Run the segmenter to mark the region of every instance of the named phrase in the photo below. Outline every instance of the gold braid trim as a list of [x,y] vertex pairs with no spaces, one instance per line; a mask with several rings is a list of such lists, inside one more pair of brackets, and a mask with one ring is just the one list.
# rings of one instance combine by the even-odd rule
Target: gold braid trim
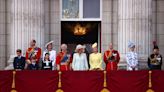
[[152,71],[149,71],[149,84],[148,85],[149,89],[145,92],[156,92],[150,88],[152,88]]
[[106,73],[108,72],[104,71],[103,74],[104,72],[104,81],[103,86],[104,88],[99,92],[110,92],[107,88],[107,84]]
[[16,71],[13,71],[13,75],[12,86],[11,85],[12,90],[9,92],[17,92],[17,90],[15,88],[15,81]]
[[62,87],[61,80],[61,76],[62,72],[60,71],[58,72],[59,76],[58,87],[59,88],[55,91],[58,92],[65,92],[60,88]]

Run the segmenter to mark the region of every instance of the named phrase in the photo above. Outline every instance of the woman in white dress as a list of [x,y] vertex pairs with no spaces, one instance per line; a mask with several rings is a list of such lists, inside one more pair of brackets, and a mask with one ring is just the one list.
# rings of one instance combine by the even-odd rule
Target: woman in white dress
[[133,42],[129,42],[128,45],[128,49],[129,47],[130,53],[129,51],[126,55],[127,66],[127,70],[130,71],[138,70],[138,56],[136,52],[134,51],[135,49],[135,44]]
[[57,51],[53,50],[53,43],[52,45],[53,41],[48,42],[45,46],[46,48],[46,49],[43,53],[43,61],[45,57],[46,52],[47,53],[49,53],[49,58],[52,62],[52,70],[56,70],[56,63],[55,65],[56,57],[56,52]]
[[88,63],[86,54],[83,52],[85,47],[79,44],[79,45],[76,46],[76,53],[74,53],[73,58],[72,65],[72,69],[75,71],[83,71],[88,70]]

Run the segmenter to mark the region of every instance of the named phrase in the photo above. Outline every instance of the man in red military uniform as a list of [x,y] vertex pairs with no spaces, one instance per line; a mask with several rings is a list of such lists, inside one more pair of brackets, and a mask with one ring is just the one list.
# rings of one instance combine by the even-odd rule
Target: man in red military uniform
[[70,70],[72,68],[70,67],[72,60],[71,55],[67,53],[67,45],[66,44],[62,44],[61,46],[61,50],[57,55],[56,60],[57,70],[66,71]]
[[106,64],[106,70],[108,71],[113,70],[117,70],[117,64],[118,64],[120,60],[120,56],[118,52],[118,51],[113,49],[113,45],[114,44],[110,43],[109,48],[109,50],[105,51],[104,56],[104,61]]
[[36,46],[36,41],[34,40],[33,39],[30,43],[30,47],[27,49],[26,54],[26,61],[28,65],[28,69],[31,70],[37,70],[38,69],[38,65],[41,55],[41,49],[40,48]]

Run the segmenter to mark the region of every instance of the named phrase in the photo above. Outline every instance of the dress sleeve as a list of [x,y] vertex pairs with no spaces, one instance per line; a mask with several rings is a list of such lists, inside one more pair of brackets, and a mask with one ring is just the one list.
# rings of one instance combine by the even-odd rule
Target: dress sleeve
[[26,57],[25,57],[27,61],[29,59],[28,56],[29,58],[28,54],[28,50],[30,49],[27,49],[26,52]]
[[132,59],[131,54],[128,53],[126,56],[127,65],[130,66],[132,66]]
[[13,66],[15,70],[16,68],[16,56],[14,59]]
[[104,62],[107,64],[108,63],[106,55],[107,53],[106,51],[103,56]]
[[72,66],[73,71],[75,68],[76,59],[74,58],[76,58],[76,54],[74,53],[73,55]]
[[59,53],[56,58],[56,65],[59,65],[60,64],[60,60],[61,58]]

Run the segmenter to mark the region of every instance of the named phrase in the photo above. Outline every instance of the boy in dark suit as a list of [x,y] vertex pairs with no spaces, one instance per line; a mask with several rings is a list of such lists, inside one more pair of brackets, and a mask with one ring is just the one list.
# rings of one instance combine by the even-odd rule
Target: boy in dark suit
[[19,49],[16,51],[17,55],[14,59],[13,65],[15,70],[24,70],[25,64],[26,62],[25,59],[26,61],[25,57],[22,56],[22,51]]

